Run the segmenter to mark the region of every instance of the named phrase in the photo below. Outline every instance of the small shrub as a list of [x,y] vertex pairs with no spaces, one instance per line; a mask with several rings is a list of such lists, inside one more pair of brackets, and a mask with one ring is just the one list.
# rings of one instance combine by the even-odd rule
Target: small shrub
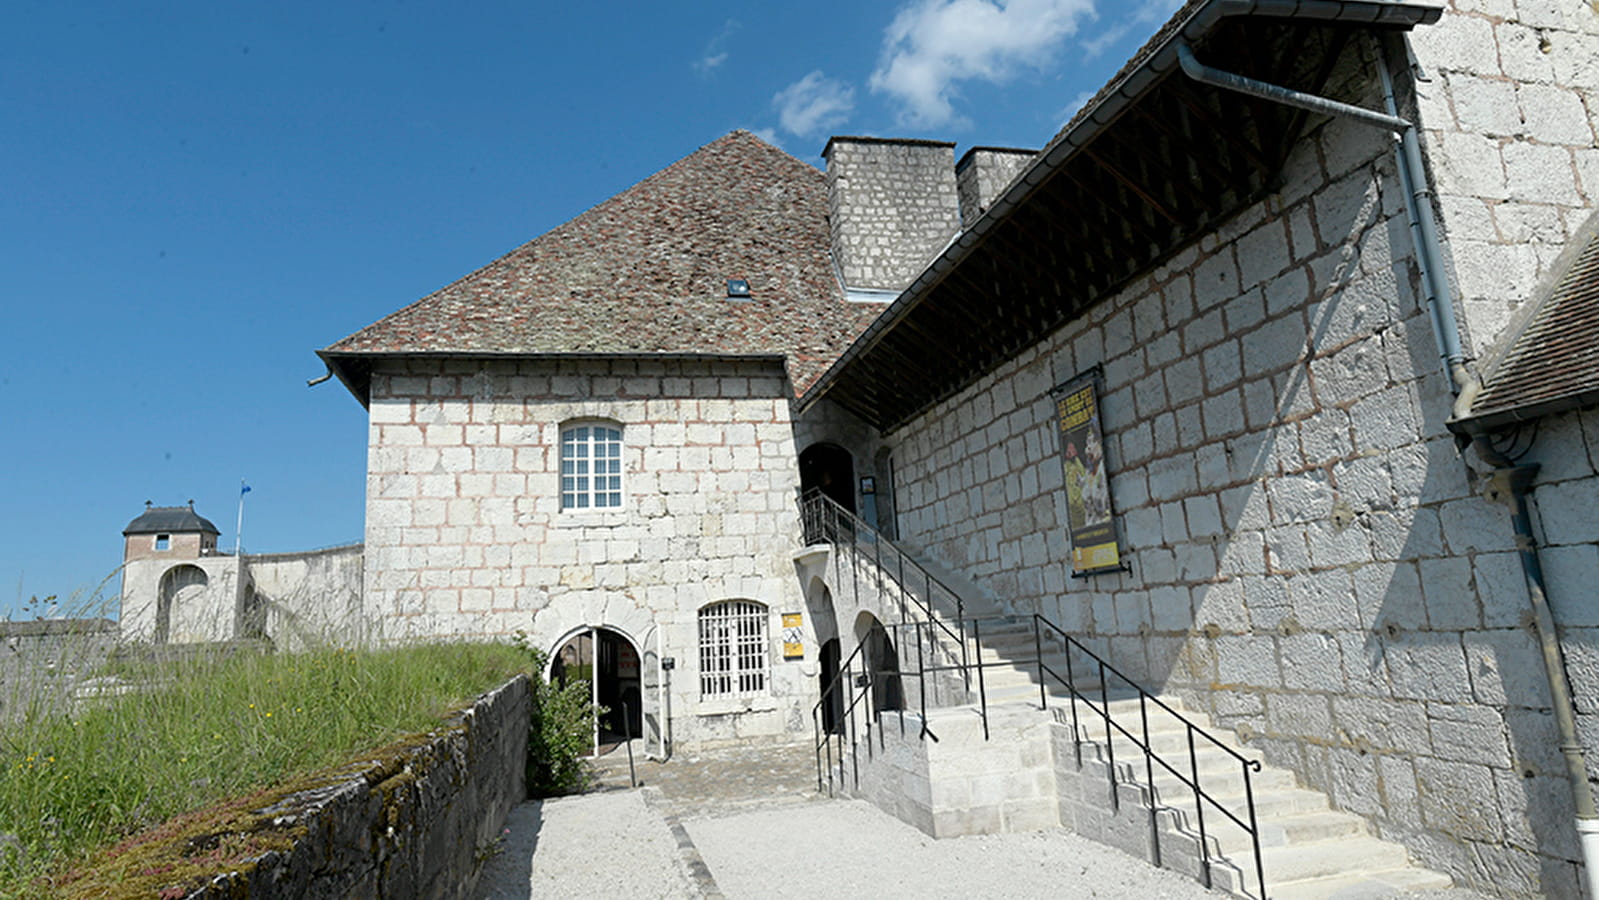
[[591,702],[591,682],[574,672],[565,686],[547,682],[543,677],[548,657],[545,652],[529,643],[526,634],[518,633],[515,643],[529,655],[532,674],[532,704],[526,776],[529,796],[539,798],[581,792],[592,783],[592,774],[585,759],[593,750],[595,722],[608,710]]

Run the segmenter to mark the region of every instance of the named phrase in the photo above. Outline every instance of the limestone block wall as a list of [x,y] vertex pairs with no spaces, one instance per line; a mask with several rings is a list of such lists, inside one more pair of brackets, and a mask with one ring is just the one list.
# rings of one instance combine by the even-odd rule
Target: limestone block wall
[[917,714],[906,713],[903,732],[895,714],[884,713],[871,732],[868,748],[864,729],[859,747],[851,751],[847,744],[842,762],[829,773],[835,789],[866,800],[934,837],[1023,832],[1058,827],[1061,823],[1051,718],[1026,705],[1016,704],[990,710],[990,738],[984,739],[981,719],[965,709],[934,714],[927,720],[938,741],[921,738],[922,721]]
[[1424,138],[1454,267],[1453,274],[1465,315],[1470,348],[1481,355],[1514,323],[1515,313],[1536,293],[1566,243],[1599,203],[1599,149],[1595,142],[1599,105],[1599,15],[1590,3],[1552,0],[1449,0],[1447,13],[1435,27],[1416,29],[1411,42],[1427,79],[1416,85]]
[[943,142],[834,136],[824,150],[834,260],[847,287],[898,290],[908,285],[960,229],[960,209],[957,195],[952,144]]
[[[549,651],[583,627],[612,627],[633,642],[641,658],[656,653],[677,661],[668,678],[674,739],[694,743],[809,733],[814,686],[798,664],[781,660],[781,614],[805,609],[792,564],[800,535],[796,497],[798,479],[787,383],[780,362],[596,361],[415,361],[378,370],[371,392],[364,609],[381,638],[453,637],[506,638],[522,630]],[[722,600],[752,600],[767,605],[770,685],[760,696],[701,700],[696,616],[703,606]],[[563,424],[598,421],[622,429],[623,499],[620,510],[561,510],[560,433]],[[815,661],[815,634],[807,631],[807,661]]]
[[249,609],[250,627],[270,638],[278,649],[289,650],[332,644],[349,644],[362,641],[361,596],[363,568],[363,545],[355,544],[312,551],[247,556],[246,565],[251,584]]
[[[1043,612],[1124,669],[1197,705],[1346,809],[1372,818],[1382,835],[1408,844],[1423,862],[1481,890],[1519,896],[1575,896],[1577,855],[1567,795],[1506,511],[1477,496],[1477,482],[1444,426],[1450,399],[1423,310],[1387,136],[1334,123],[1320,128],[1293,154],[1281,189],[1085,315],[888,437],[897,466],[900,528],[908,540],[986,589]],[[1064,495],[1048,388],[1096,365],[1103,368],[1101,406],[1117,521],[1131,572],[1069,578]],[[1548,541],[1557,611],[1591,604],[1594,528],[1579,517],[1595,505],[1591,415],[1564,418],[1541,451],[1571,459],[1545,473],[1538,500]],[[1589,611],[1578,610],[1562,638],[1581,685],[1591,685],[1596,643]],[[1350,69],[1335,78],[1334,93],[1375,104],[1366,77]],[[1449,240],[1457,271],[1475,232],[1457,220]],[[1589,753],[1599,748],[1591,699],[1582,700]]]

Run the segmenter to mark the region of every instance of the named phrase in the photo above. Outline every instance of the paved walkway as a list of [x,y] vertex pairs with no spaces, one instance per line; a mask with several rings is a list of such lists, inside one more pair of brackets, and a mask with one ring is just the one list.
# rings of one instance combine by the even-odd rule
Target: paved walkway
[[[639,788],[630,789],[625,750],[600,760],[598,789],[585,795],[524,803],[513,812],[499,853],[487,862],[477,897],[487,900],[564,897],[700,898],[814,898],[835,896],[1027,898],[1053,896],[1166,900],[1218,897],[1186,877],[1154,868],[1117,851],[1062,830],[935,840],[861,801],[828,798],[816,792],[814,760],[806,746],[789,746],[680,755],[665,765],[635,760]],[[1425,895],[1431,900],[1476,896],[1451,891]]]

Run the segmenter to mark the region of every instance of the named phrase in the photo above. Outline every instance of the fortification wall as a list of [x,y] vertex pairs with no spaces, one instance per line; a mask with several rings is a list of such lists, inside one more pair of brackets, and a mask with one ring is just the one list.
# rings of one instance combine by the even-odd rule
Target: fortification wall
[[363,640],[367,633],[360,612],[364,557],[361,543],[312,551],[247,556],[246,566],[251,584],[248,615],[252,626],[270,638],[278,648],[292,651],[325,644],[352,644]]
[[[1122,668],[1199,706],[1348,810],[1371,817],[1382,835],[1409,845],[1422,860],[1481,890],[1520,896],[1579,894],[1572,811],[1506,509],[1479,496],[1480,484],[1444,426],[1452,401],[1422,309],[1390,139],[1378,131],[1334,123],[1314,131],[1288,161],[1284,187],[1072,323],[893,434],[901,533],[945,565],[1025,608],[1039,609]],[[1548,463],[1535,494],[1548,542],[1549,577],[1590,759],[1599,745],[1599,623],[1584,605],[1599,574],[1592,510],[1599,501],[1599,415],[1589,412],[1549,421],[1536,455]],[[1098,365],[1107,462],[1128,571],[1071,579],[1065,493],[1050,387]],[[1351,64],[1335,79],[1333,93],[1374,106],[1370,73]],[[1479,249],[1458,220],[1448,248],[1459,271]]]

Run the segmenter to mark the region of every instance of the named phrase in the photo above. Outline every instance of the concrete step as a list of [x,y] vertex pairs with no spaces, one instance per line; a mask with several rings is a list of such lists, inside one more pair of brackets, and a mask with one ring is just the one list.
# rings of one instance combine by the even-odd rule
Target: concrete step
[[[1368,835],[1367,825],[1360,816],[1328,809],[1274,815],[1259,819],[1262,848],[1289,846]],[[1207,835],[1221,852],[1232,856],[1241,851],[1248,853],[1252,847],[1248,833],[1220,816],[1207,816]],[[1197,831],[1190,818],[1188,823],[1192,830]]]
[[1360,872],[1274,885],[1268,874],[1268,882],[1273,900],[1330,900],[1337,897],[1350,899],[1387,897],[1399,893],[1448,889],[1453,886],[1452,878],[1444,874],[1420,868],[1402,868],[1376,872]]
[[1316,879],[1345,876],[1355,873],[1393,870],[1408,867],[1408,853],[1403,846],[1369,836],[1358,836],[1350,838],[1328,840],[1264,849],[1262,854],[1268,887]]

